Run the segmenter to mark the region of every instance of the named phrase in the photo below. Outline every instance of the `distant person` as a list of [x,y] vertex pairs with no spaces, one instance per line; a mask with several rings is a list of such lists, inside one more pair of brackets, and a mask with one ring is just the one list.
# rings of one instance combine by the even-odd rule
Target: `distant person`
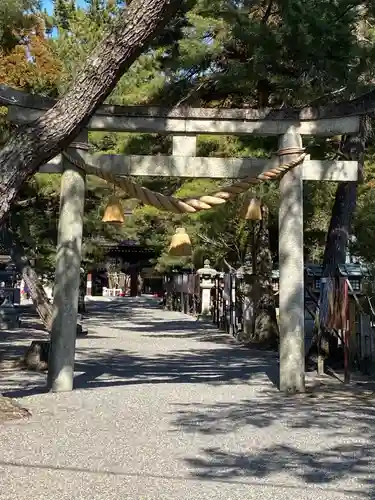
[[0,284],[0,303],[2,306],[5,302],[6,300],[5,289],[4,291],[5,286],[5,282],[3,280]]

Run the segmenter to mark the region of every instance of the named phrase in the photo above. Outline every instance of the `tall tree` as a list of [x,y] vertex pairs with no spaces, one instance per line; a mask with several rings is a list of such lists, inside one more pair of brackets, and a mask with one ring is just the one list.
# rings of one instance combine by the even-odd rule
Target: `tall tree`
[[[0,7],[5,16],[1,16],[0,23],[4,23],[6,29],[0,29],[2,36],[0,40],[0,81],[11,86],[33,92],[38,92],[49,95],[56,95],[58,82],[60,77],[60,65],[53,53],[45,34],[45,15],[38,10],[38,3],[28,1],[12,2],[9,9],[9,2],[5,1]],[[45,326],[49,329],[52,317],[52,308],[42,285],[28,259],[22,245],[24,239],[19,235],[23,232],[19,225],[13,228],[9,219],[8,224],[4,224],[0,233],[2,244],[9,252],[18,271],[23,277],[28,287],[35,306]],[[1,115],[0,120],[0,144],[2,145],[12,131],[12,128]],[[26,184],[25,189],[27,199],[29,194]],[[24,210],[22,203],[16,207]],[[27,200],[28,205],[31,200]]]
[[[144,44],[152,40],[153,32],[162,27],[169,19],[168,15],[178,6],[172,2],[155,1],[145,9],[141,2],[134,2],[131,8],[126,9],[116,22],[106,22],[109,26],[107,36],[88,60],[82,72],[76,78],[76,87],[70,90],[69,95],[35,125],[41,134],[41,141],[35,141],[35,127],[21,127],[12,136],[0,154],[0,176],[2,188],[0,195],[6,194],[0,202],[0,222],[4,224],[12,202],[18,193],[24,181],[29,178],[39,165],[38,156],[42,153],[46,159],[54,155],[56,151],[73,138],[85,122],[111,91],[122,74],[132,63],[144,48]],[[37,13],[30,19],[30,13],[22,10],[20,16],[28,21],[21,23],[17,17],[9,33],[20,31],[20,35],[14,40],[4,31],[8,38],[3,35],[5,56],[1,59],[3,74],[2,81],[17,87],[27,88],[32,91],[46,92],[45,77],[51,72],[45,64],[46,56],[52,63],[53,59],[49,44],[45,42],[43,16]],[[12,245],[9,231],[4,227],[2,238],[29,287],[35,305],[45,325],[49,328],[52,311],[42,286],[22,251],[22,247],[14,240]],[[59,27],[69,29],[69,19],[74,13],[74,2],[60,2],[56,5]],[[71,106],[74,102],[77,122],[65,119],[71,114]],[[18,164],[13,171],[9,170],[9,164],[14,162],[18,157]],[[59,130],[59,112],[61,121],[65,120],[65,130]],[[39,75],[34,82],[25,72]],[[31,3],[23,2],[22,7],[31,9]],[[11,70],[18,65],[19,73],[7,70],[7,65]],[[16,172],[21,165],[26,167],[23,172]],[[56,77],[52,82],[51,90],[56,84]],[[82,95],[91,96],[84,101]],[[20,147],[16,145],[18,141],[24,144]],[[58,74],[57,66],[52,73]],[[36,74],[41,66],[41,75]],[[134,19],[140,22],[133,25]],[[16,58],[19,62],[14,65]]]
[[0,153],[0,224],[3,222],[23,182],[33,174],[41,164],[56,156],[81,130],[98,107],[109,95],[122,75],[145,49],[152,40],[158,30],[162,29],[177,10],[179,3],[175,0],[134,0],[110,26],[107,34],[88,59],[84,67],[75,80],[71,88],[55,106],[32,124],[19,128],[11,137]]
[[[195,5],[185,2],[179,6],[176,16],[150,44],[150,50],[142,55],[119,81],[108,100],[113,103],[134,104],[153,102],[158,103],[190,103],[213,106],[258,106],[303,105],[310,102],[322,103],[358,93],[372,77],[369,64],[372,60],[373,41],[362,27],[358,35],[357,27],[373,14],[366,2],[319,0],[313,4],[307,0],[235,2],[198,0]],[[118,11],[117,2],[88,1],[89,15],[69,0],[55,0],[55,14],[59,35],[53,42],[55,53],[63,66],[62,86],[64,90],[71,85],[72,76],[79,80],[79,72],[87,57],[87,51],[96,45],[106,29],[113,30],[113,17]],[[95,134],[90,135],[96,146],[119,152],[151,154],[164,149],[165,139],[134,135],[124,140],[119,134]],[[227,156],[266,154],[275,149],[275,144],[259,144],[258,140],[220,138],[220,149],[212,139],[206,138],[203,154]],[[179,221],[173,216],[146,213],[137,215],[146,225],[140,232],[137,224],[133,229],[146,241],[154,241],[161,251],[165,246],[171,225]],[[309,199],[307,212],[315,219],[311,224],[311,236],[318,242],[312,255],[318,255],[321,250],[322,235],[320,229],[323,209]],[[220,233],[230,246],[235,240],[233,230],[236,221],[230,205],[214,214],[221,219]],[[210,233],[214,219],[207,217],[188,219],[193,236],[197,231]],[[309,188],[316,198],[330,198],[331,194],[327,187],[316,186]],[[271,211],[276,210],[277,204],[273,189]],[[236,260],[235,253],[227,249],[226,258]],[[168,185],[173,187],[172,192],[179,186],[173,179]],[[206,246],[203,250],[217,257],[210,247]],[[319,144],[319,154],[325,154],[324,148]],[[160,264],[167,265],[165,253]],[[198,192],[203,186],[198,184],[194,185]],[[324,213],[324,223],[328,223],[328,216]],[[158,186],[157,182],[151,181],[151,186]]]
[[49,332],[52,325],[52,315],[53,311],[52,306],[49,301],[43,286],[42,286],[34,269],[24,252],[23,247],[16,232],[11,227],[4,224],[0,230],[0,239],[4,247],[8,250],[13,262],[18,270],[21,274],[29,290],[35,307],[44,325]]
[[6,85],[34,93],[41,93],[46,95],[56,96],[58,84],[61,74],[61,66],[58,59],[54,55],[49,42],[45,35],[45,21],[42,13],[36,13],[30,18],[27,14],[25,22],[25,26],[21,28],[14,28],[14,33],[17,33],[16,29],[19,29],[18,42],[10,49],[0,45],[0,82]]
[[[323,104],[329,101],[353,97],[373,82],[374,40],[367,21],[373,18],[374,12],[373,2],[342,0],[319,0],[313,3],[307,0],[241,2],[237,3],[221,1],[207,3],[201,0],[187,16],[191,26],[179,43],[179,56],[175,63],[176,70],[170,84],[155,100],[190,103],[206,103],[213,106],[240,107],[244,106],[275,107],[290,105]],[[355,186],[347,184],[338,187],[325,253],[326,274],[329,267],[345,258],[347,237],[355,203]],[[320,154],[324,154],[324,148],[320,148]],[[325,194],[330,188],[323,187]]]

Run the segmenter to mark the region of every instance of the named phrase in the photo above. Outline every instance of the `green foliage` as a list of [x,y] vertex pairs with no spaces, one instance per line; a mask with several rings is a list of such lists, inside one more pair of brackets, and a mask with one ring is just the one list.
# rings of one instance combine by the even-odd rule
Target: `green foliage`
[[[351,2],[347,0],[307,0],[232,2],[225,0],[198,0],[194,2],[182,2],[177,16],[122,78],[108,99],[108,103],[130,105],[151,103],[172,106],[178,104],[234,107],[321,104],[357,94],[371,86],[374,79],[375,41],[373,2]],[[202,265],[204,257],[209,257],[214,265],[221,266],[224,258],[236,266],[242,263],[249,248],[251,224],[238,217],[244,200],[240,197],[211,211],[178,216],[138,204],[123,228],[115,229],[101,223],[101,218],[111,187],[96,178],[88,177],[84,243],[87,259],[99,259],[96,242],[99,237],[114,239],[131,238],[156,249],[158,269],[163,270],[175,265]],[[15,34],[29,27],[26,12],[36,13],[47,22],[47,33],[52,23],[57,29],[57,37],[42,41],[43,55],[52,53],[50,78],[29,77],[23,86],[37,92],[52,93],[56,87],[60,95],[64,93],[122,5],[119,1],[87,0],[85,8],[78,7],[73,0],[55,0],[53,20],[48,20],[33,0],[3,0],[0,6],[0,46],[10,54],[17,48],[16,64],[3,58],[1,81],[9,77],[9,66],[21,68],[13,78],[14,85],[21,86],[23,74],[36,68],[26,64]],[[45,267],[52,270],[59,202],[59,177],[38,175],[24,187],[21,199],[36,199],[25,208],[16,208],[14,213],[28,249],[42,254]],[[322,256],[336,185],[327,183],[305,183],[305,243],[307,260],[318,260]],[[171,155],[171,137],[154,134],[128,134],[91,132],[90,141],[93,151],[134,155]],[[197,156],[269,158],[277,148],[276,138],[198,135]],[[375,177],[374,167],[366,165],[366,187],[361,190],[356,221],[357,253],[371,260],[371,245],[375,224],[372,218],[374,199],[370,181]],[[151,189],[183,198],[213,192],[227,183],[204,179],[154,178],[135,179]],[[273,256],[277,260],[277,232],[278,188],[276,183],[262,183],[253,192],[268,206]],[[184,226],[190,235],[194,251],[191,259],[171,259],[167,252],[170,239],[177,226]],[[334,148],[326,142],[310,140],[307,150],[317,158],[334,158]],[[124,194],[124,206],[131,204]],[[44,214],[45,206],[50,212],[47,218]]]
[[[64,93],[69,85],[85,62],[86,58],[103,36],[105,26],[94,24],[84,10],[80,9],[68,9],[67,4],[69,3],[62,0],[56,5],[60,6],[56,14],[56,24],[58,31],[58,37],[52,41],[53,49],[56,57],[61,61],[63,68],[63,74],[60,83],[60,92]],[[67,10],[62,10],[60,5],[65,5]]]
[[[12,211],[12,218],[13,226],[18,228],[20,238],[28,254],[32,257],[37,259],[36,266],[38,271],[45,274],[52,275],[54,271],[54,265],[56,249],[60,196],[60,190],[61,176],[54,174],[37,174],[23,188],[20,194],[21,203],[15,206]],[[119,241],[128,237],[125,228],[114,227],[101,221],[107,201],[112,191],[112,187],[96,177],[88,176],[87,181],[83,242],[83,265],[88,266],[94,262],[102,261],[103,251],[97,241],[102,240]],[[124,198],[122,200],[124,209],[129,201]]]
[[73,16],[75,12],[75,4],[74,0],[55,0],[54,3],[53,21],[57,28],[61,30],[66,30],[66,31],[70,29],[70,23]]
[[39,0],[2,0],[0,3],[0,48],[6,52],[12,50],[20,41],[23,32],[29,30],[33,25],[34,20],[33,16],[40,8],[40,4]]
[[51,94],[55,93],[60,74],[60,67],[58,62],[54,57],[48,40],[46,36],[46,27],[47,19],[44,13],[38,11],[39,2],[32,0],[4,0],[0,5],[0,83],[25,90],[34,93]]
[[375,234],[375,192],[373,188],[365,190],[359,198],[357,206],[357,210],[355,222],[355,228],[354,233],[356,237],[356,240],[354,244],[354,251],[368,262],[372,264],[375,262],[374,248]]
[[340,94],[340,98],[358,90],[359,78],[368,67],[369,57],[373,56],[373,42],[364,42],[356,34],[358,24],[368,17],[368,12],[357,8],[357,4],[346,0],[315,0],[289,0],[285,2],[265,2],[258,0],[254,2],[234,3],[223,0],[198,0],[188,15],[189,24],[184,31],[184,37],[179,40],[179,57],[174,60],[175,73],[166,98],[182,99],[189,88],[194,90],[192,100],[199,99],[209,103],[241,106],[245,104],[254,105],[306,104],[344,86],[346,91]]

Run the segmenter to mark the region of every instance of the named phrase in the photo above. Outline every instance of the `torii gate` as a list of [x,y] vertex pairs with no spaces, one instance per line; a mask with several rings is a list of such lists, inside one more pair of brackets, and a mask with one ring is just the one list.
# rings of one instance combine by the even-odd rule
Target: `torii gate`
[[[196,157],[196,137],[200,134],[235,135],[279,135],[279,149],[290,148],[301,151],[302,137],[315,135],[328,137],[345,134],[359,134],[361,116],[347,116],[335,117],[333,113],[310,109],[294,110],[286,117],[284,111],[243,109],[163,108],[132,106],[102,106],[91,119],[87,127],[68,148],[69,157],[86,161],[117,176],[163,176],[224,178],[229,179],[258,175],[281,163],[277,155],[273,159]],[[305,384],[304,329],[304,266],[303,243],[303,180],[316,180],[356,182],[358,177],[358,161],[324,161],[305,158],[303,163],[287,172],[282,178],[280,184],[279,233],[279,263],[280,271],[279,294],[280,328],[280,390],[288,392],[303,392]],[[41,173],[62,173],[61,198],[56,265],[55,292],[55,314],[51,335],[51,360],[48,376],[48,387],[54,391],[70,391],[73,387],[76,327],[85,190],[85,173],[64,156],[59,156],[40,168]],[[88,130],[118,132],[159,133],[173,136],[173,156],[88,155]],[[31,122],[55,104],[55,100],[25,93],[0,86],[0,103],[8,107],[8,120],[18,124]],[[294,161],[297,154],[283,156],[283,161]]]

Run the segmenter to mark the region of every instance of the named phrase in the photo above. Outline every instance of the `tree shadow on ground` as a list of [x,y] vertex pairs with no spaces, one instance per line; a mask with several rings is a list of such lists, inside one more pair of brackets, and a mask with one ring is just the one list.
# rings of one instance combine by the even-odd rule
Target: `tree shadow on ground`
[[160,322],[152,320],[139,320],[132,318],[131,324],[125,326],[119,325],[115,325],[116,330],[127,332],[130,330],[132,334],[139,333],[142,338],[146,339],[150,342],[157,339],[165,339],[173,341],[175,339],[193,339],[202,342],[212,342],[215,340],[219,343],[227,343],[231,338],[233,345],[241,345],[227,334],[203,325],[196,321],[188,319],[176,320],[167,320]]
[[360,496],[362,490],[365,498],[375,498],[374,482],[375,450],[375,393],[364,395],[361,390],[340,385],[322,388],[307,395],[288,397],[274,391],[264,391],[251,399],[206,405],[197,402],[178,406],[172,424],[176,432],[185,432],[212,436],[242,432],[247,427],[246,436],[269,434],[273,439],[267,439],[264,446],[242,446],[240,452],[237,445],[234,451],[217,447],[203,448],[199,457],[187,457],[185,460],[191,468],[193,477],[215,480],[245,478],[269,481],[281,474],[287,474],[303,484],[320,485],[334,488],[336,483],[348,480],[352,486],[355,482]]
[[[140,302],[138,301],[133,303],[123,299],[118,299],[113,303],[104,304],[100,302],[96,303],[90,303],[87,319],[88,326],[104,325],[107,320],[113,321],[117,319],[121,321],[126,319],[131,325],[122,326],[117,324],[113,325],[116,330],[127,332],[130,329],[132,333],[145,333],[141,337],[159,339],[193,339],[199,342],[210,342],[220,344],[229,344],[235,346],[241,345],[236,340],[225,332],[220,332],[213,324],[208,321],[203,321],[188,315],[182,316],[182,313],[167,311],[163,311],[158,303],[155,299],[145,298]],[[161,314],[166,313],[166,317],[155,318],[153,314],[155,310],[160,311]],[[150,316],[148,319],[148,311],[150,311]]]
[[39,325],[32,322],[24,322],[22,327],[12,330],[4,330],[0,331],[0,371],[1,369],[1,361],[8,360],[21,359],[19,358],[25,354],[25,342],[29,343],[33,340],[48,340],[48,333]]
[[[150,357],[120,350],[113,350],[106,353],[90,353],[90,358],[84,361],[81,350],[80,355],[81,360],[76,363],[76,370],[84,373],[75,378],[75,387],[80,388],[87,388],[146,383],[150,384],[163,383],[186,383],[231,384],[248,383],[254,375],[263,372],[273,380],[277,378],[277,367],[273,366],[267,359],[259,356],[251,356],[247,350],[239,348],[223,347],[216,349],[200,349],[185,351],[175,351]],[[102,375],[106,375],[109,380],[97,380]]]
[[[176,344],[170,344],[166,354],[146,355],[119,349],[93,349],[92,342],[105,336],[98,330],[99,335],[93,334],[90,347],[77,346],[76,355],[74,387],[78,389],[89,389],[138,384],[184,383],[227,384],[248,384],[255,375],[264,374],[273,384],[278,385],[278,367],[275,353],[266,353],[247,349],[238,344],[227,334],[218,332],[212,325],[207,325],[187,316],[183,317],[176,313],[167,314],[165,319],[161,316],[156,318],[151,312],[149,318],[144,306],[150,304],[152,309],[159,309],[157,302],[146,298],[143,302],[137,298],[134,302],[121,299],[106,303],[89,303],[88,316],[93,315],[93,321],[100,323],[107,328],[111,326],[116,330],[130,331],[134,334],[138,331],[149,332],[141,337],[149,337],[150,346],[153,339],[193,339],[205,344],[201,348],[191,349],[191,344],[183,345],[181,350],[176,350]],[[12,382],[6,394],[15,398],[40,393],[40,388],[32,387],[12,390]],[[125,326],[120,322],[126,318]],[[208,343],[215,344],[209,348]],[[175,351],[170,349],[174,345]],[[90,320],[88,326],[90,332]]]
[[103,325],[108,321],[112,321],[117,320],[121,321],[125,320],[134,321],[140,320],[149,314],[152,315],[153,311],[161,309],[155,299],[135,297],[137,298],[125,297],[127,298],[113,298],[108,303],[100,300],[86,303],[86,313],[84,316],[89,325]]
[[[341,491],[353,498],[374,498],[375,440],[374,424],[375,414],[374,397],[341,385],[323,388],[318,392],[298,397],[285,397],[272,388],[262,391],[265,383],[258,384],[261,377],[277,382],[278,368],[275,354],[250,350],[236,345],[227,346],[224,342],[209,347],[201,343],[201,348],[185,350],[168,350],[166,354],[146,355],[120,349],[107,350],[78,347],[76,369],[75,388],[90,389],[143,384],[204,384],[209,387],[220,385],[233,385],[233,399],[205,405],[201,401],[176,405],[172,415],[172,431],[191,433],[192,439],[203,435],[211,441],[194,456],[186,456],[184,460],[191,470],[190,478],[214,481],[231,481],[275,483],[281,488],[309,488],[324,488],[324,496],[329,497],[329,491]],[[190,331],[186,328],[190,320],[182,321],[184,332],[176,332],[176,315],[172,321],[175,326],[166,334],[151,333],[147,335],[150,339],[196,337],[205,335],[203,330]],[[153,321],[145,318],[145,310],[135,308],[132,321],[160,327],[164,333],[168,318]],[[9,391],[6,396],[20,397],[42,392],[40,388]],[[245,385],[250,390],[248,399],[237,400],[235,392],[236,386]],[[226,434],[234,438],[223,446],[213,437]],[[122,314],[129,307],[124,305],[109,311],[112,321],[115,314]],[[264,442],[255,441],[260,437]]]
[[[142,356],[137,353],[115,349],[104,352],[91,349],[77,349],[78,360],[75,366],[75,372],[82,372],[75,377],[74,384],[75,389],[91,389],[140,384],[191,384],[201,383],[213,385],[226,384],[249,384],[254,376],[258,374],[264,374],[276,384],[278,374],[277,367],[264,357],[256,356],[252,357],[248,350],[223,347],[219,349],[201,349],[169,353],[152,357]],[[35,388],[10,391],[3,394],[12,397],[22,397],[34,394]]]
[[[142,337],[158,339],[191,339],[200,342],[222,344],[237,346],[241,345],[236,339],[225,332],[219,332],[215,329],[206,328],[202,328],[197,331],[186,332],[182,333],[177,333],[155,334],[148,330],[149,334],[147,335],[142,335]],[[159,331],[157,327],[154,326],[155,332]],[[163,329],[164,332],[167,329]]]

